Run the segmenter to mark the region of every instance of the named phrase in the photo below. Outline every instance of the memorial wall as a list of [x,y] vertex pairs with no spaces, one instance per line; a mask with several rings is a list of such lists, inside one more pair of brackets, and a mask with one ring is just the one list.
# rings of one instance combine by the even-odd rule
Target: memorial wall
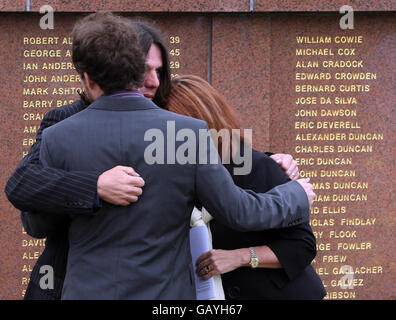
[[[385,1],[359,1],[354,8],[354,29],[341,29],[339,23],[342,16],[338,11],[343,3],[335,1],[330,5],[322,1],[305,4],[287,0],[282,7],[277,1],[196,1],[192,4],[180,1],[164,2],[164,6],[145,1],[134,1],[134,7],[127,7],[127,1],[108,1],[109,5],[82,1],[4,1],[0,6],[0,73],[2,81],[0,88],[0,185],[2,189],[16,166],[33,144],[41,121],[46,112],[78,99],[77,90],[80,86],[80,80],[71,62],[71,30],[75,21],[85,13],[103,9],[118,11],[130,17],[138,16],[154,20],[168,38],[171,75],[196,74],[206,79],[222,92],[237,110],[243,127],[253,129],[253,145],[257,150],[290,153],[298,162],[301,176],[311,178],[317,197],[311,210],[311,225],[317,240],[317,255],[313,263],[328,293],[325,299],[396,299],[395,244],[394,240],[396,207],[394,199],[395,157],[395,102],[396,24],[395,7]],[[45,239],[33,239],[26,234],[21,224],[18,211],[8,202],[3,191],[0,196],[0,299],[22,299],[29,280],[29,275],[45,244]],[[54,29],[40,29],[39,22],[43,15],[38,12],[43,4],[50,4],[55,10]]]

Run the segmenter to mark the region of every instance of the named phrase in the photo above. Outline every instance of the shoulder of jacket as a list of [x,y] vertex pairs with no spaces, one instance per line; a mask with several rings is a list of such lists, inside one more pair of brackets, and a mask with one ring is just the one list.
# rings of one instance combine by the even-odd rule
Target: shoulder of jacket
[[185,128],[196,129],[207,129],[208,127],[207,123],[205,121],[187,116],[172,112],[167,110],[161,109],[161,112],[164,112],[166,117],[168,118],[168,121],[175,121],[179,124],[181,124],[185,125]]

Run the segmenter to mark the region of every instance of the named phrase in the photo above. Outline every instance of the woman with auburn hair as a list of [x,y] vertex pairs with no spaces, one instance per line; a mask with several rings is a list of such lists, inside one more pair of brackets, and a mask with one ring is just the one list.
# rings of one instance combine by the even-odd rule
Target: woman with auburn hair
[[[215,276],[215,282],[221,279],[224,295],[221,286],[217,287],[217,298],[236,299],[322,299],[326,294],[323,284],[311,264],[316,254],[316,240],[308,222],[290,228],[253,232],[243,232],[235,231],[223,225],[215,219],[211,221],[211,216],[204,208],[200,211],[195,207],[191,220],[196,220],[198,216],[206,222],[212,235],[214,249],[202,254],[197,260],[196,271],[203,280]],[[220,93],[207,82],[198,76],[186,75],[172,78],[172,85],[168,101],[168,107],[170,111],[207,121],[209,129],[214,129],[218,132],[224,128],[231,133],[232,129],[240,129],[237,114]],[[265,154],[253,149],[252,154],[252,171],[246,175],[235,175],[233,169],[238,166],[234,162],[224,163],[225,152],[233,153],[237,146],[232,138],[225,147],[220,140],[217,146],[224,165],[230,173],[236,185],[244,189],[250,189],[256,192],[266,192],[278,185],[289,181],[288,177],[277,163]],[[241,133],[240,138],[241,146],[249,142]]]

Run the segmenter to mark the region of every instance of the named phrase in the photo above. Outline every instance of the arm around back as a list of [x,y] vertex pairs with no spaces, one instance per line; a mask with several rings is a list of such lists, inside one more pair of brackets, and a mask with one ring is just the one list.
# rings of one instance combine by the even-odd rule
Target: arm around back
[[[244,190],[236,186],[228,172],[221,163],[220,158],[216,164],[204,163],[199,159],[196,168],[196,195],[201,204],[217,219],[226,225],[236,230],[245,231],[252,231],[294,226],[301,223],[309,221],[309,202],[304,188],[297,181],[292,181],[276,187],[265,193],[256,193],[250,190]],[[210,138],[210,145],[207,149],[207,159],[210,159],[210,150],[216,150],[212,141]],[[203,148],[199,142],[199,149]]]
[[[270,241],[267,245],[277,257],[290,280],[294,279],[297,276],[312,262],[316,254],[316,240],[308,221],[296,226],[277,230],[277,237]],[[244,182],[241,187],[259,192],[264,192],[278,185],[285,183],[290,180],[278,164],[271,158],[267,157],[259,152],[255,152],[253,160],[253,168],[251,173]]]
[[17,208],[23,211],[32,211],[44,213],[76,213],[89,214],[95,211],[94,205],[97,192],[97,182],[99,173],[95,172],[68,172],[63,170],[47,167],[43,167],[39,160],[39,156],[42,136],[43,131],[47,128],[82,110],[85,106],[84,102],[80,100],[72,104],[49,111],[44,117],[37,134],[35,143],[31,148],[29,152],[20,163],[6,184],[5,192],[10,202]]

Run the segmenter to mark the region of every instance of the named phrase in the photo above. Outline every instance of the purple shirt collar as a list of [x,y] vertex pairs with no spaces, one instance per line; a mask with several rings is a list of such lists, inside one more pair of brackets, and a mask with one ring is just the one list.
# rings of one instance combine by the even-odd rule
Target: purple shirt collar
[[121,90],[123,91],[118,91],[107,96],[111,97],[122,98],[140,97],[144,97],[144,96],[140,91],[136,90]]

